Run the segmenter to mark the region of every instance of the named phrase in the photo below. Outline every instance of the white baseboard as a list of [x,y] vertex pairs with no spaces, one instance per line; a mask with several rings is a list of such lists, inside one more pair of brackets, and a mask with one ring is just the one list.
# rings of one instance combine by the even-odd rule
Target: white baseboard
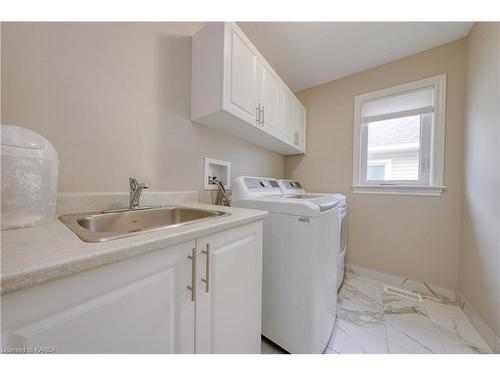
[[495,353],[500,353],[500,339],[496,335],[492,329],[486,324],[479,314],[469,302],[465,298],[459,291],[456,291],[456,301],[463,311],[473,326],[478,332],[489,346]]

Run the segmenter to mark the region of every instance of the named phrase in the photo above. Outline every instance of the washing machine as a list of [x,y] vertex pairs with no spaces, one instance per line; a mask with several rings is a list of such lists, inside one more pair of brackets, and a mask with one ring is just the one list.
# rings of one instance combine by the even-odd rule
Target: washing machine
[[[347,248],[347,207],[345,195],[338,193],[330,194],[338,200],[339,224],[339,230],[338,228],[339,238],[338,237],[339,245],[339,252],[337,264],[337,289],[339,289],[344,279],[345,271],[345,260]],[[280,179],[278,181],[283,192],[288,194],[317,195],[317,193],[307,193],[299,181]]]
[[335,288],[337,280],[336,272],[338,257],[338,200],[331,195],[313,194],[304,195],[283,193],[277,179],[243,176],[235,179],[232,186],[232,206],[269,211],[270,215],[264,220],[263,263],[262,335],[290,353],[323,353],[326,349],[335,324],[336,314],[337,294],[332,292]]

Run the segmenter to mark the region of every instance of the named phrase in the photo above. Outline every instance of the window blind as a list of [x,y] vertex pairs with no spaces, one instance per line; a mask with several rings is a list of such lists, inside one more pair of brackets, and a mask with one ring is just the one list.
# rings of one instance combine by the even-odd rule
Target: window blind
[[434,112],[434,86],[424,88],[410,91],[380,98],[362,103],[361,116],[364,123],[399,117],[409,116],[424,113]]

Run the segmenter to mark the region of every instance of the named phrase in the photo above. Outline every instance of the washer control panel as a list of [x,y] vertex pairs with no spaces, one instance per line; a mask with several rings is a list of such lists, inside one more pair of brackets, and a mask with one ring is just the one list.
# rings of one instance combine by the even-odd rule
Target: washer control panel
[[281,190],[278,181],[274,179],[270,179],[247,177],[248,178],[244,178],[245,186],[246,184],[247,189],[251,190],[258,189],[276,189],[280,191],[281,193]]
[[244,199],[252,197],[270,196],[275,195],[279,195],[284,194],[279,184],[278,180],[274,178],[260,177],[240,176],[235,179],[232,192],[233,198],[235,200],[240,199]]
[[283,180],[279,180],[280,187],[281,187],[283,191],[287,193],[294,194],[305,193],[305,191],[299,181],[293,180],[285,180],[281,179]]

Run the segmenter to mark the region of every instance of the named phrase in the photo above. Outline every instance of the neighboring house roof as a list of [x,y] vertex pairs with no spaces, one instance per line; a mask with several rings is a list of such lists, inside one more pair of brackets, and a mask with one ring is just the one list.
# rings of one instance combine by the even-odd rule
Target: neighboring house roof
[[413,148],[417,147],[418,148],[420,136],[420,116],[412,116],[410,117],[387,120],[370,123],[368,129],[368,146],[369,150],[380,151],[392,149],[396,148],[400,149]]

